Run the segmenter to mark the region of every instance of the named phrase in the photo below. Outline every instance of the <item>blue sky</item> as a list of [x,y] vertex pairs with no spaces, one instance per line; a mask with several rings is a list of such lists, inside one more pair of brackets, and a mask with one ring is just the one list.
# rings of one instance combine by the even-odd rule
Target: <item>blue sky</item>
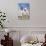
[[26,8],[29,9],[30,7],[29,3],[19,3],[19,6],[22,11],[25,7]]

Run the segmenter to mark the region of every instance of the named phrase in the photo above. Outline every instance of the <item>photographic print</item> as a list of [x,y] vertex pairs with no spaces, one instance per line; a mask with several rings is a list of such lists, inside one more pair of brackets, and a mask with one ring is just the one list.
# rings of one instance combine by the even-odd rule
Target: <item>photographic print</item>
[[30,4],[28,3],[20,3],[18,4],[19,8],[19,13],[20,15],[18,17],[19,20],[26,20],[30,19]]

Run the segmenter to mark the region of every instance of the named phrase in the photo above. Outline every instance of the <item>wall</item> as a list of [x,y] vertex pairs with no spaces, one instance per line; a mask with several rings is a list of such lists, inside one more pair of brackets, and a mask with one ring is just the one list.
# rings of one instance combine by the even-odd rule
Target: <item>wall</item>
[[[8,1],[4,0],[0,0],[0,8],[1,10],[6,12],[7,17],[8,21],[6,25],[8,27],[46,27],[46,7],[45,3],[46,5],[46,0],[42,1],[44,0],[31,0],[33,1],[29,0],[23,0],[25,1],[21,0],[6,0]],[[32,7],[30,7],[30,11],[32,8],[32,13],[30,15],[30,20],[24,21],[18,20],[17,15],[18,17],[18,3],[20,3],[21,2],[27,2],[25,3],[29,2],[31,4],[32,1]]]

